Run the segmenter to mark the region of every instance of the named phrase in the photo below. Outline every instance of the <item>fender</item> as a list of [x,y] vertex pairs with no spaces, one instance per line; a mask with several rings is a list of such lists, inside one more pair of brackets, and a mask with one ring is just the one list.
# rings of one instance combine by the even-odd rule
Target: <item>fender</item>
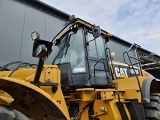
[[150,101],[150,93],[151,83],[154,81],[160,82],[160,80],[152,76],[147,78],[146,78],[142,84],[142,88],[143,102],[145,103],[149,103]]
[[40,119],[44,116],[42,115],[46,115],[52,119],[54,118],[55,119],[69,120],[69,117],[63,109],[57,102],[55,99],[51,98],[51,96],[47,93],[38,87],[30,83],[20,79],[5,77],[0,77],[0,89],[3,90],[13,97],[14,101],[12,102],[11,107],[14,108],[28,116],[29,116],[34,119]]

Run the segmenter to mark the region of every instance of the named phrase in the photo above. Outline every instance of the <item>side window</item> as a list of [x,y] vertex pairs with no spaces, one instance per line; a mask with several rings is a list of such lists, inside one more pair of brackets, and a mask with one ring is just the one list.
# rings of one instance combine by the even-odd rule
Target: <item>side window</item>
[[104,42],[102,38],[100,37],[99,37],[94,41],[96,42],[97,50],[98,57],[99,59],[104,58],[105,60],[105,53]]
[[71,44],[74,44],[74,39],[76,39],[76,33],[70,32],[68,36],[68,38],[64,49],[63,56],[61,60],[61,63],[70,62],[72,66],[73,65],[77,65],[77,53],[73,47],[72,48]]
[[66,42],[68,35],[66,35],[60,40],[60,44],[56,46],[54,46],[54,49],[52,53],[53,53],[54,57],[55,58],[57,59],[53,59],[55,60],[54,63],[54,64],[58,64],[61,63],[62,58],[64,53],[64,50]]
[[[88,41],[91,41],[89,42],[89,53],[90,53],[90,57],[97,58],[96,44],[95,44],[95,40],[93,40],[94,38],[92,34],[88,33]],[[92,41],[93,40],[93,41]]]
[[79,29],[75,34],[72,30],[69,34],[67,39],[66,40],[64,47],[62,51],[57,58],[57,59],[60,58],[59,63],[61,63],[70,62],[72,71],[74,73],[84,72],[86,71],[85,58],[84,50],[83,47],[84,49],[83,38],[83,34],[82,29]]
[[75,53],[70,57],[71,59],[70,58],[71,68],[73,73],[86,72],[85,57],[84,48],[83,37],[83,33],[81,28],[80,30],[78,30],[76,34],[73,36],[71,36],[70,41],[70,49],[75,51]]
[[105,69],[106,70],[104,63],[105,64],[104,60],[105,58],[105,52],[104,41],[102,37],[101,36],[97,38],[94,41],[94,38],[92,34],[90,33],[88,33],[89,49],[90,61],[91,65],[90,63],[91,66],[90,67],[92,76],[102,77],[102,76],[106,75]]
[[89,49],[90,57],[97,58],[99,59],[104,58],[105,60],[105,53],[104,46],[104,42],[102,37],[99,37],[94,40],[94,38],[92,34],[90,33],[88,33],[88,41],[90,41],[89,44]]

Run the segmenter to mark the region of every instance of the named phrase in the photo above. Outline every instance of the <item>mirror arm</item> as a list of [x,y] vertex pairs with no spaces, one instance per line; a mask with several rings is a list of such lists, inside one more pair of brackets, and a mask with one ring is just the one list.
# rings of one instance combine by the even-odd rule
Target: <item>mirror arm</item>
[[40,77],[43,67],[45,59],[43,58],[39,58],[38,66],[37,67],[34,79],[34,85],[38,86],[39,88],[40,84],[39,81]]
[[[38,57],[39,59],[38,64],[34,78],[33,84],[39,87],[40,85],[40,81],[39,83],[40,79],[41,73],[42,72],[44,63],[46,59],[50,54],[52,52],[52,48],[53,42],[51,42],[40,39],[40,36],[38,32],[35,31],[31,33],[31,36],[34,41],[32,55],[34,57]],[[38,47],[42,47],[40,48],[38,50]],[[38,52],[36,51],[39,50]]]

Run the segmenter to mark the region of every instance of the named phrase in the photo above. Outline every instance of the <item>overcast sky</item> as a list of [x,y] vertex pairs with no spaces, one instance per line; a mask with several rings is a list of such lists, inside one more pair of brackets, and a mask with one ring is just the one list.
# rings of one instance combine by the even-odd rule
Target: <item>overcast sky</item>
[[92,24],[98,25],[103,29],[123,39],[132,43],[136,43],[140,45],[141,47],[146,49],[159,55],[160,55],[160,0],[40,0],[58,9],[71,15],[75,15],[77,17],[85,20],[91,23]]

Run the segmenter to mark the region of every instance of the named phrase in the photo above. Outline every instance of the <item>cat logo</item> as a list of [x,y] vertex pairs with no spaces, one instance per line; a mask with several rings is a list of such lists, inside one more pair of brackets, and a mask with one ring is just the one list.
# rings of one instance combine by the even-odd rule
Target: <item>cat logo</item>
[[114,65],[114,70],[116,78],[120,78],[131,77],[136,75],[140,75],[139,69],[135,68],[134,69],[124,66],[118,66]]
[[115,68],[115,73],[116,77],[120,77],[121,75],[125,76],[124,75],[127,77],[128,77],[127,70],[127,68],[121,68],[115,67],[114,70]]
[[121,74],[120,74],[119,78],[127,78],[127,76],[123,73]]

